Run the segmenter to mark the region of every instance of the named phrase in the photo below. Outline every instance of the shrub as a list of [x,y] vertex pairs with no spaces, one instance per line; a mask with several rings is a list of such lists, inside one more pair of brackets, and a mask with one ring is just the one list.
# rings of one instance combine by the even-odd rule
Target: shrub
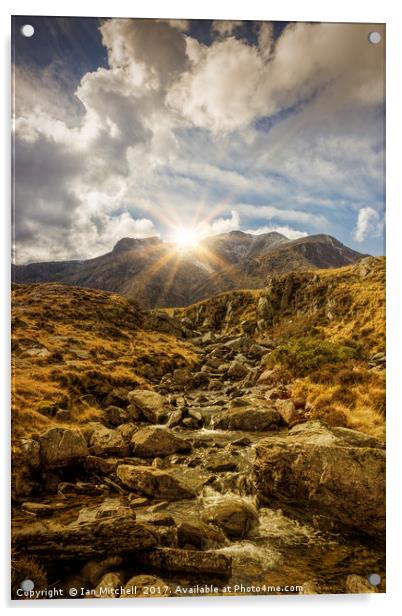
[[270,366],[278,364],[290,370],[297,376],[305,376],[317,370],[323,366],[341,362],[345,362],[351,359],[357,359],[361,353],[358,348],[311,337],[302,337],[304,338],[291,339],[285,344],[281,345],[274,350],[269,357]]

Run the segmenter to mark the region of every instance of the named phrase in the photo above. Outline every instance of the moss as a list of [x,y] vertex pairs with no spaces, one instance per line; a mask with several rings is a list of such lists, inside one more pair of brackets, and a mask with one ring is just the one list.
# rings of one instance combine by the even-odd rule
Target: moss
[[360,351],[353,347],[316,338],[317,337],[302,337],[288,340],[288,342],[277,347],[271,354],[268,361],[271,367],[278,364],[292,371],[295,376],[304,376],[315,371],[323,366],[358,358]]

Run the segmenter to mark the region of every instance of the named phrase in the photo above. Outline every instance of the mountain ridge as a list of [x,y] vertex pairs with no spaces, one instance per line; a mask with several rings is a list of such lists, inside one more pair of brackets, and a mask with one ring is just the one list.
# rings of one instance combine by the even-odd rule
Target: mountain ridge
[[58,282],[83,287],[120,293],[127,298],[137,300],[144,308],[185,306],[220,292],[243,288],[261,288],[272,273],[340,267],[354,263],[365,256],[349,248],[330,235],[318,234],[292,240],[277,232],[256,235],[240,231],[233,231],[203,238],[192,249],[184,250],[173,242],[166,241],[156,236],[142,239],[126,237],[120,239],[109,252],[90,259],[42,262],[12,266],[12,280],[17,283]]

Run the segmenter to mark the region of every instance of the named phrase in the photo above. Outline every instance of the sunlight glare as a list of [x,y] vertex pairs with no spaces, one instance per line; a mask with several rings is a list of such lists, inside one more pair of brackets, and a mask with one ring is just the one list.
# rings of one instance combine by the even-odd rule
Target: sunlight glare
[[180,250],[190,250],[196,247],[200,239],[199,235],[195,229],[185,228],[180,228],[175,232],[174,237],[174,241],[177,246]]

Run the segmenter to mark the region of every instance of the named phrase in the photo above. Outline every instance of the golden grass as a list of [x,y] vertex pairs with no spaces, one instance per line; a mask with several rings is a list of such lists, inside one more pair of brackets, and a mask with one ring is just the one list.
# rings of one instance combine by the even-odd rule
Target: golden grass
[[[108,397],[113,390],[129,390],[137,387],[152,388],[152,381],[177,367],[193,365],[197,359],[190,345],[168,334],[141,330],[142,314],[136,305],[114,294],[56,284],[14,285],[12,296],[12,315],[13,321],[12,340],[13,384],[13,437],[20,437],[43,431],[52,425],[62,423],[53,417],[58,409],[68,409],[70,425],[98,419],[102,415],[99,407],[108,403]],[[87,402],[81,398],[92,395]]]
[[305,398],[310,406],[312,418],[319,418],[331,425],[339,425],[358,430],[381,439],[385,438],[385,371],[371,370],[363,363],[352,360],[341,366],[335,366],[325,367],[302,379],[298,379],[293,383],[292,396]]

